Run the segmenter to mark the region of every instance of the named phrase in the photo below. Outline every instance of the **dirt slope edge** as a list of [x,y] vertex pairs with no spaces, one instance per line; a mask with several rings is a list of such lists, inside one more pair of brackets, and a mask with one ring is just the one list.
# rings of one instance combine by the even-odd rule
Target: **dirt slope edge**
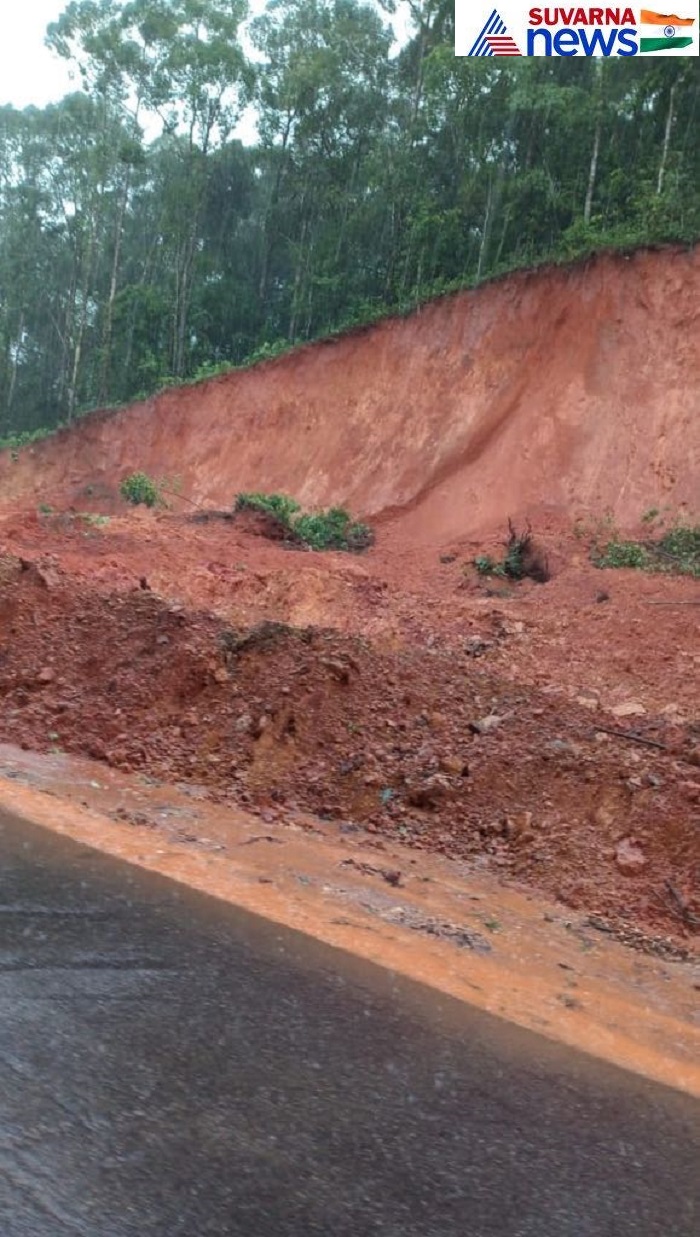
[[195,500],[227,505],[239,489],[286,490],[307,504],[341,502],[368,516],[402,508],[401,528],[413,542],[430,542],[462,535],[537,507],[611,509],[620,523],[635,521],[648,505],[691,506],[695,497],[693,461],[700,445],[694,395],[700,376],[700,249],[641,252],[631,257],[605,255],[585,264],[516,275],[480,289],[435,301],[406,319],[389,320],[372,329],[308,347],[257,368],[167,392],[118,413],[97,414],[54,439],[24,451],[14,462],[8,452],[0,457],[0,489],[4,504],[62,501],[85,503],[89,492],[107,502],[125,473],[134,469],[181,477],[184,493]]

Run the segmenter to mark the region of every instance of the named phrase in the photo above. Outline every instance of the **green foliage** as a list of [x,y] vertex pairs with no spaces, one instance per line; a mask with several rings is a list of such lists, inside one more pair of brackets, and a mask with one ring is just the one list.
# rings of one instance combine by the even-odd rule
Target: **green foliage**
[[513,580],[521,580],[528,574],[526,556],[529,547],[531,543],[531,534],[529,530],[524,533],[517,533],[513,525],[509,524],[510,534],[506,546],[506,553],[503,566],[506,577]]
[[302,514],[295,519],[293,526],[295,532],[305,544],[316,550],[347,550],[358,551],[366,548],[373,543],[373,535],[371,529],[365,524],[353,521],[347,511],[341,508],[331,509],[313,514]]
[[239,511],[247,509],[274,516],[290,529],[292,518],[300,509],[300,505],[293,499],[283,494],[245,493],[237,494],[234,506],[235,510]]
[[133,506],[144,505],[149,508],[162,507],[166,506],[160,483],[142,472],[136,472],[125,477],[120,485],[121,496]]
[[488,555],[477,556],[472,562],[480,576],[497,576],[515,581],[519,581],[527,577],[544,584],[550,577],[548,565],[545,557],[534,545],[530,527],[524,532],[518,532],[509,519],[509,535],[504,544],[506,553],[500,563]]
[[477,557],[473,560],[473,564],[479,574],[485,576],[496,576],[505,577],[506,573],[504,564],[496,561],[489,555],[482,555]]
[[371,528],[366,524],[352,520],[347,511],[338,507],[313,513],[303,513],[297,501],[283,494],[241,493],[236,498],[234,506],[235,511],[251,510],[273,518],[288,534],[291,539],[315,551],[334,550],[359,552],[373,544],[374,538]]
[[31,431],[14,433],[0,439],[0,452],[9,450],[16,461],[20,451],[25,447],[30,446],[51,436],[64,426],[58,425],[51,429],[42,428]]
[[700,579],[700,525],[683,524],[677,522],[658,539],[651,539],[641,542],[620,539],[616,536],[612,537],[601,546],[595,541],[592,547],[591,554],[592,563],[601,568],[633,568],[650,572],[693,576]]
[[[297,343],[331,338],[392,315],[408,314],[428,300],[519,270],[576,260],[610,249],[626,254],[643,245],[693,244],[700,235],[700,145],[689,140],[697,120],[697,75],[688,59],[631,60],[620,74],[612,61],[545,59],[491,63],[454,56],[451,6],[408,4],[405,42],[397,53],[387,17],[394,1],[371,5],[354,0],[285,0],[263,7],[244,34],[245,0],[73,0],[48,31],[48,42],[72,67],[81,89],[43,108],[0,107],[0,444],[15,454],[49,427],[73,423],[83,410],[121,407],[183,382],[202,380],[278,357]],[[232,136],[244,109],[251,109],[256,135],[247,146]]]
[[632,568],[641,569],[650,566],[649,554],[641,543],[623,540],[611,540],[605,544],[602,550],[595,553],[592,560],[597,567],[604,568]]
[[700,577],[700,525],[690,526],[676,525],[662,536],[658,544],[658,554],[669,558],[674,570],[680,574],[686,574]]

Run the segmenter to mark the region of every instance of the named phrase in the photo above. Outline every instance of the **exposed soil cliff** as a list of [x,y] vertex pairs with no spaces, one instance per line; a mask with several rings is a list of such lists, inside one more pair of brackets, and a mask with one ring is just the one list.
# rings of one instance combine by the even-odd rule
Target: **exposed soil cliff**
[[675,509],[696,499],[700,428],[696,397],[700,372],[700,250],[602,257],[578,266],[517,275],[485,287],[430,303],[412,316],[309,347],[258,367],[162,394],[117,414],[95,414],[58,438],[0,461],[0,491],[6,502],[30,497],[86,504],[88,486],[104,500],[117,493],[119,481],[130,470],[181,477],[184,494],[197,501],[228,505],[239,489],[282,490],[309,504],[343,503],[364,516],[393,511],[410,542],[434,542],[479,531],[509,515],[537,509],[610,508],[621,524],[636,520],[646,507],[670,502]]

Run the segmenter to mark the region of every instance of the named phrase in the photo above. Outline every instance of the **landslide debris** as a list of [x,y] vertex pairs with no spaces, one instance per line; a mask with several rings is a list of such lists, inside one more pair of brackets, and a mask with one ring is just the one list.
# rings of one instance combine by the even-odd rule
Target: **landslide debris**
[[[697,775],[697,736],[658,719],[638,719],[634,733],[601,728],[587,708],[504,678],[463,644],[375,648],[367,640],[325,629],[264,622],[240,630],[205,612],[190,611],[140,588],[103,596],[51,564],[4,558],[0,565],[0,737],[28,748],[85,754],[119,768],[174,782],[195,782],[217,800],[237,802],[268,820],[290,821],[308,811],[329,821],[361,823],[372,834],[497,869],[553,893],[568,905],[691,934],[700,908],[694,891],[700,822],[700,780]],[[654,720],[654,738],[647,746],[633,741]]]

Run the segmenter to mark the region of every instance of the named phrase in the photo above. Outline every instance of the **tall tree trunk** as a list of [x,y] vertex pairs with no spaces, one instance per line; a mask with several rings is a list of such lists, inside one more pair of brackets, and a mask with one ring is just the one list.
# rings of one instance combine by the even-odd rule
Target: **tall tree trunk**
[[[300,307],[301,293],[305,262],[305,249],[308,230],[308,221],[304,214],[302,227],[293,288],[288,334],[290,342],[293,342],[296,336]],[[303,211],[305,206],[305,192],[301,205]]]
[[273,243],[271,222],[275,217],[277,206],[280,200],[282,183],[285,172],[287,147],[294,118],[294,113],[287,113],[281,144],[282,157],[279,159],[272,190],[265,214],[263,225],[263,247],[261,268],[258,286],[258,294],[262,313],[264,317],[267,300],[269,275]]
[[116,297],[124,222],[128,200],[130,184],[130,171],[127,167],[123,191],[120,201],[116,223],[112,266],[109,292],[102,339],[102,350],[98,388],[98,400],[105,403],[109,395],[114,308]]
[[584,207],[584,213],[583,217],[586,224],[590,223],[596,180],[598,163],[600,150],[602,123],[602,118],[599,111],[596,122],[593,145],[590,162],[587,189]]
[[68,389],[68,422],[71,423],[74,418],[77,402],[77,389],[82,357],[84,338],[87,321],[87,302],[92,281],[96,243],[96,226],[95,211],[93,210],[84,277],[82,282],[81,293],[81,302],[77,319],[76,332],[74,340],[71,373]]
[[657,196],[660,196],[663,190],[666,169],[671,136],[675,117],[675,95],[677,83],[675,81],[670,89],[668,108],[667,112],[663,145],[657,180]]
[[583,216],[585,225],[590,223],[595,190],[602,133],[603,109],[602,91],[603,87],[603,70],[602,61],[593,68],[596,75],[596,99],[595,112],[596,116],[593,145],[591,155],[586,195],[585,199]]
[[12,361],[10,379],[6,402],[5,415],[9,418],[13,404],[16,385],[19,360],[19,356],[22,346],[24,330],[24,311],[20,311],[20,317],[17,335],[17,342],[12,352]]
[[478,259],[476,277],[478,281],[481,277],[484,269],[492,215],[493,191],[493,182],[490,178],[489,184],[480,246]]

